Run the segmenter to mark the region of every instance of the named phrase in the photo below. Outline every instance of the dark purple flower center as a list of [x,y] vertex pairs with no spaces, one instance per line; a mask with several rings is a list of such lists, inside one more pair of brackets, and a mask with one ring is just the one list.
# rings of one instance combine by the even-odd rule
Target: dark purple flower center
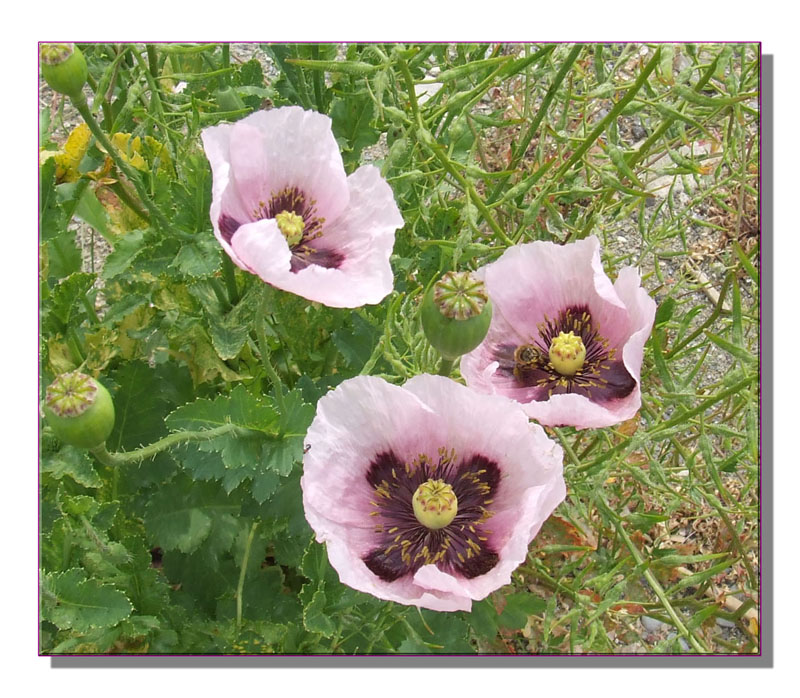
[[[385,581],[392,581],[416,572],[422,565],[433,564],[443,571],[470,579],[486,573],[496,565],[498,556],[489,543],[490,530],[486,529],[486,523],[493,515],[490,506],[495,497],[500,479],[500,469],[496,463],[477,453],[457,463],[455,453],[440,449],[437,463],[422,454],[412,463],[404,463],[392,452],[380,453],[371,464],[365,477],[375,493],[371,503],[375,508],[371,514],[375,519],[376,547],[362,558],[369,570]],[[418,488],[428,480],[440,480],[450,486],[458,502],[456,515],[445,527],[433,529],[421,524],[414,512],[413,497]]]
[[[291,272],[297,272],[313,264],[327,268],[338,268],[345,259],[340,252],[322,247],[319,241],[322,236],[325,219],[317,215],[316,201],[295,187],[287,187],[276,194],[272,194],[268,202],[259,202],[258,206],[252,213],[252,222],[265,219],[274,219],[278,214],[287,213],[293,214],[302,219],[302,236],[296,243],[290,244],[291,256]],[[219,217],[218,226],[222,237],[230,244],[234,234],[243,223],[224,213]]]
[[[627,397],[637,384],[620,359],[616,358],[617,350],[609,347],[608,341],[599,334],[587,306],[571,306],[560,312],[555,320],[547,318],[537,326],[538,336],[531,343],[518,346],[500,345],[495,352],[495,358],[499,364],[498,372],[513,377],[518,386],[540,388],[532,394],[535,401],[545,401],[553,395],[571,393],[582,395],[597,402]],[[565,375],[558,371],[550,359],[551,344],[562,333],[567,334],[571,332],[581,339],[586,353],[581,367],[572,375]]]

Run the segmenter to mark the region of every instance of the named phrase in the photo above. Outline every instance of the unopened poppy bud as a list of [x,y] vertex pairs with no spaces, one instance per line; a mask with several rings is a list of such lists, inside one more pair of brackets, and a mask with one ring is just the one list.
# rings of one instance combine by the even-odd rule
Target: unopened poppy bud
[[44,411],[47,422],[59,439],[66,443],[77,447],[89,449],[94,448],[104,443],[114,429],[115,413],[112,399],[107,389],[95,379],[77,371],[58,376],[48,387],[46,393]]
[[81,92],[87,80],[88,72],[86,61],[82,53],[74,43],[57,43],[55,44],[42,44],[40,54],[42,75],[47,83],[54,91],[71,97]]
[[453,360],[477,347],[485,337],[491,321],[492,309],[483,282],[475,278],[468,272],[448,272],[430,288],[423,301],[421,309],[421,318],[424,331],[429,341],[442,355],[445,359]]

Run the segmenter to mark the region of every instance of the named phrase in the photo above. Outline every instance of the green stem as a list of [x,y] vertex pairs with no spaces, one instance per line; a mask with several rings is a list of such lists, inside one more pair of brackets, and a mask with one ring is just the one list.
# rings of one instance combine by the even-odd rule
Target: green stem
[[601,494],[596,501],[609,517],[637,564],[643,568],[643,575],[664,607],[678,630],[699,654],[704,654],[708,651],[685,625],[669,601],[663,588],[647,566],[645,559],[633,543],[618,517],[610,508]]
[[270,303],[271,288],[268,284],[264,284],[261,303],[256,321],[256,328],[262,364],[274,388],[277,404],[282,417],[286,415],[285,405],[281,380],[270,359],[269,347],[266,338],[265,328],[266,316]]
[[[555,184],[563,181],[564,176],[584,155],[604,132],[610,123],[615,122],[620,113],[636,96],[660,61],[661,49],[659,48],[643,69],[634,83],[625,94],[596,126],[582,143],[550,179],[548,184],[539,194],[536,199],[531,205],[535,210],[544,198]],[[566,237],[567,242],[571,236],[569,232]],[[523,234],[520,230],[518,238]]]
[[223,249],[222,253],[222,267],[223,277],[227,290],[229,300],[231,306],[237,305],[240,299],[236,282],[234,264],[228,254]]
[[250,554],[252,544],[256,530],[258,526],[258,521],[252,524],[244,552],[236,593],[236,621],[237,629],[241,629],[242,619],[242,598],[247,566]]
[[[130,47],[134,56],[141,68],[149,87],[151,96],[150,103],[151,110],[155,111],[157,119],[153,119],[164,129],[164,135],[171,145],[171,132],[165,128],[165,119],[163,107],[160,96],[159,88],[156,82],[158,76],[157,65],[157,61],[155,61],[155,72],[153,72],[154,60],[150,60],[150,68],[146,65],[144,59],[134,47]],[[151,48],[155,57],[155,49],[149,44],[147,48],[148,57],[150,58]]]
[[149,214],[141,208],[138,203],[131,196],[120,180],[110,185],[111,190],[117,195],[119,199],[139,217],[149,224],[150,220]]
[[438,372],[438,375],[444,376],[448,377],[451,373],[455,362],[455,360],[448,359],[443,356],[442,358]]
[[156,48],[154,44],[146,44],[146,50],[148,58],[148,66],[150,74],[154,78],[158,76],[158,60],[157,55]]
[[207,441],[229,433],[246,432],[240,427],[229,423],[218,427],[206,430],[177,432],[169,435],[147,446],[129,452],[108,452],[104,443],[90,451],[102,463],[107,466],[116,467],[131,463],[136,463],[155,456],[159,453],[174,446],[194,441]]
[[[507,169],[514,171],[526,152],[531,141],[538,129],[566,75],[583,48],[583,44],[576,44],[561,66],[546,93],[538,110],[526,132],[515,145],[513,149],[511,161]],[[503,189],[510,175],[506,175],[497,184],[488,198],[488,204],[494,203]]]
[[[322,71],[313,71],[313,85],[316,105],[319,112],[324,113],[325,109],[325,106],[323,102],[323,75]],[[320,56],[319,51],[319,45],[312,43],[311,48],[312,58],[318,60]]]
[[83,94],[79,92],[69,96],[73,104],[78,111],[97,140],[103,147],[116,166],[133,184],[142,202],[152,216],[164,230],[168,230],[170,226],[169,222],[150,198],[144,188],[135,170],[122,158],[117,149],[110,141],[92,114]]

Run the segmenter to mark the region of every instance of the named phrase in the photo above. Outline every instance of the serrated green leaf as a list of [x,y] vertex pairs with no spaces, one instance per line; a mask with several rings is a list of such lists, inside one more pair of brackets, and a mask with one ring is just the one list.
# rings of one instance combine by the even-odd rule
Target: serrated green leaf
[[50,312],[64,325],[69,325],[76,307],[82,303],[82,299],[91,287],[96,275],[83,272],[75,272],[59,282],[54,289],[51,297]]
[[48,277],[59,279],[79,271],[81,267],[81,254],[75,242],[75,233],[71,231],[55,232],[45,243],[48,266]]
[[509,629],[522,629],[527,623],[529,616],[541,614],[546,608],[546,601],[528,592],[519,592],[510,594],[506,598],[506,604],[498,619],[498,624]]
[[346,166],[356,164],[363,148],[376,144],[381,133],[370,125],[374,115],[374,104],[369,94],[365,93],[348,94],[345,99],[335,99],[330,113],[332,121],[333,134],[346,146],[343,156]]
[[190,553],[198,549],[201,543],[206,554],[215,556],[229,550],[239,530],[236,518],[240,512],[239,505],[220,490],[219,486],[212,483],[194,482],[184,476],[179,476],[151,496],[145,509],[144,522],[151,541],[165,550],[177,550],[184,553]]
[[254,499],[261,505],[275,493],[280,484],[280,478],[278,474],[269,470],[262,470],[253,475],[253,480],[251,489],[251,493]]
[[50,474],[54,479],[59,480],[67,475],[77,483],[88,488],[97,488],[101,486],[102,482],[87,452],[71,446],[64,446],[58,453],[42,457],[42,471]]
[[213,347],[221,359],[226,360],[236,358],[239,354],[247,341],[250,330],[249,325],[243,325],[229,315],[221,318],[212,316],[209,321],[210,334]]
[[336,627],[330,617],[325,613],[326,599],[323,589],[317,589],[314,593],[309,604],[303,607],[303,624],[307,631],[317,633],[329,638],[335,633]]
[[139,256],[145,248],[145,232],[141,230],[134,230],[115,242],[113,252],[106,258],[102,274],[103,278],[107,280],[113,279],[128,269],[135,258]]
[[263,457],[262,462],[264,466],[274,471],[282,476],[286,476],[291,472],[295,462],[299,462],[302,458],[303,450],[303,436],[284,436],[283,438],[266,441],[263,446]]
[[498,633],[498,616],[491,598],[487,598],[477,602],[473,602],[471,611],[466,617],[469,624],[482,636],[486,638],[492,638]]
[[219,244],[212,238],[202,237],[193,242],[183,244],[174,259],[171,265],[176,268],[183,274],[194,277],[204,277],[212,275],[220,267]]
[[110,450],[132,449],[152,442],[165,435],[164,416],[169,408],[168,396],[169,390],[164,379],[168,375],[170,380],[174,380],[173,374],[165,373],[162,367],[152,368],[144,361],[131,361],[124,364],[111,375],[118,387],[114,397],[114,401],[116,417],[114,429],[108,441]]
[[117,625],[131,614],[133,607],[124,593],[108,585],[103,585],[92,579],[87,579],[84,570],[74,568],[63,573],[47,575],[44,580],[44,590],[43,617],[62,629],[69,629],[80,633],[84,633],[97,628],[107,628]]
[[189,553],[197,549],[210,533],[212,525],[211,518],[199,508],[182,506],[172,509],[168,509],[168,502],[160,498],[155,500],[156,504],[152,513],[148,514],[145,523],[153,539],[158,545],[166,550],[176,549],[185,553]]
[[[170,430],[198,430],[214,428],[226,424],[232,424],[247,429],[273,435],[277,428],[277,415],[275,410],[263,400],[251,394],[241,385],[237,385],[229,396],[221,395],[214,400],[200,399],[180,407],[167,416],[166,423]],[[214,441],[222,445],[222,439],[235,439],[231,436]]]
[[112,241],[112,237],[109,231],[108,224],[108,217],[106,211],[91,188],[87,187],[83,190],[80,199],[75,210],[75,215],[97,231],[102,237],[109,241]]

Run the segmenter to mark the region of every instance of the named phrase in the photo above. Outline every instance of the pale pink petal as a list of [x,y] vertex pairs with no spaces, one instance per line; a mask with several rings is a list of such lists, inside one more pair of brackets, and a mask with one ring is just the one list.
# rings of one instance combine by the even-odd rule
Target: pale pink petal
[[634,377],[638,377],[640,373],[644,346],[651,332],[654,321],[656,310],[655,302],[642,287],[639,272],[634,267],[625,267],[620,271],[615,286],[616,292],[625,304],[630,316],[630,321],[632,333],[623,348],[623,359],[628,369]]
[[237,186],[244,201],[255,210],[261,202],[268,202],[271,195],[289,187],[295,187],[315,201],[318,215],[329,221],[336,219],[347,208],[349,193],[340,151],[332,132],[330,117],[293,106],[256,112],[234,124],[230,144],[231,164]]
[[509,247],[496,262],[488,266],[484,275],[488,293],[495,307],[500,307],[504,317],[520,336],[536,337],[536,326],[548,317],[552,319],[564,308],[576,305],[587,305],[596,323],[608,331],[605,335],[611,346],[618,346],[621,339],[629,335],[626,309],[603,270],[599,252],[599,240],[593,235],[583,240],[564,245],[540,241]]
[[278,227],[274,219],[264,219],[245,224],[238,228],[231,240],[232,250],[244,269],[256,274],[266,281],[280,288],[281,286],[273,280],[289,273],[291,252],[285,238]]
[[213,176],[212,187],[212,201],[210,213],[214,234],[222,247],[235,263],[243,269],[248,269],[239,259],[232,247],[222,235],[219,228],[220,217],[224,214],[241,223],[248,222],[250,218],[240,200],[230,176],[230,136],[233,126],[228,124],[224,124],[204,129],[201,134],[204,148],[212,169]]

